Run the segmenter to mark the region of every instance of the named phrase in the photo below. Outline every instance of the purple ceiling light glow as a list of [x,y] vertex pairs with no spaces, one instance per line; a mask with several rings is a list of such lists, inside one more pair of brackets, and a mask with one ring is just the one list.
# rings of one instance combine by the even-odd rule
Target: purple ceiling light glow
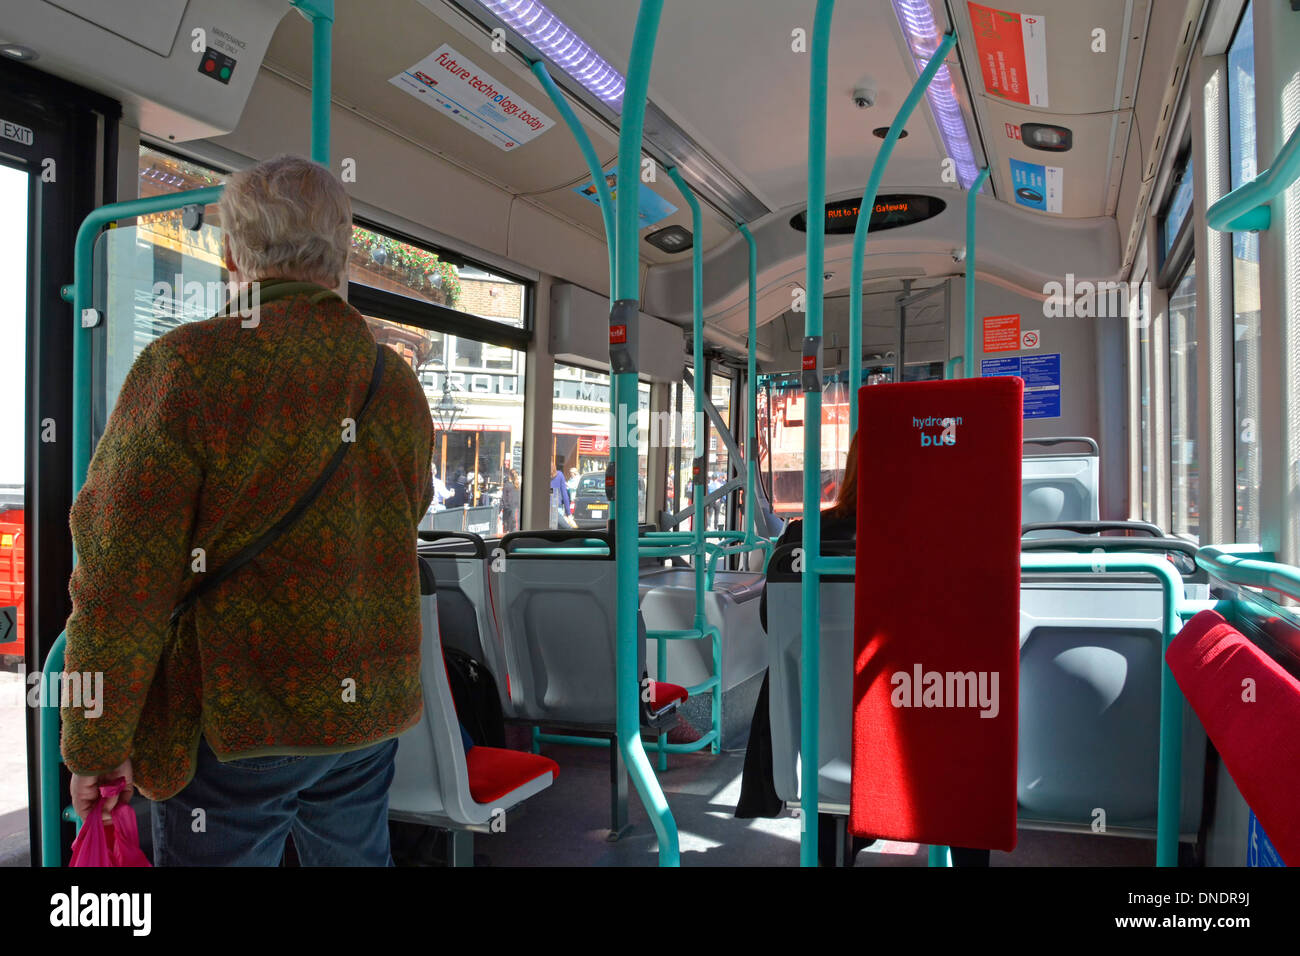
[[[926,96],[948,156],[952,159],[962,188],[969,188],[978,174],[978,168],[950,70],[945,63],[936,73],[926,92]],[[932,13],[928,0],[891,0],[914,60],[919,75],[940,43],[940,32]]]
[[569,27],[544,5],[536,0],[478,0],[479,3],[615,112],[620,114],[626,82],[622,74],[601,57]]

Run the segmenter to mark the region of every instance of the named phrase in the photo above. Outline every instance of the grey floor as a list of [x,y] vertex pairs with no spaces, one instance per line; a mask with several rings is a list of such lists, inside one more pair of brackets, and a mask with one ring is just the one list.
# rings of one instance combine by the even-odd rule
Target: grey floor
[[[475,836],[475,853],[478,866],[654,866],[657,862],[657,842],[641,803],[633,794],[629,813],[633,830],[616,843],[607,842],[609,823],[609,771],[606,751],[582,747],[548,746],[543,750],[561,765],[560,776],[552,787],[529,800],[523,811],[509,819],[505,833]],[[658,776],[677,824],[682,866],[798,866],[801,818],[787,810],[775,819],[739,820],[732,817],[740,788],[743,753],[716,755],[672,755],[668,771]],[[1016,851],[992,853],[992,866],[1154,866],[1154,841],[1127,838],[1021,830]],[[927,866],[927,847],[881,841],[857,855],[855,866]]]

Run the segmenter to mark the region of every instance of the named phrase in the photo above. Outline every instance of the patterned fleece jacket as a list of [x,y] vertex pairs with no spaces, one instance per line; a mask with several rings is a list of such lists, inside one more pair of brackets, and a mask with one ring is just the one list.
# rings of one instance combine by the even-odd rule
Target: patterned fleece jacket
[[166,799],[192,780],[200,734],[222,760],[272,754],[315,754],[352,750],[395,736],[415,723],[421,715],[419,587],[415,548],[418,524],[431,501],[432,422],[426,397],[410,364],[390,354],[381,382],[338,469],[296,524],[169,627],[170,612],[206,572],[212,572],[274,524],[320,475],[361,407],[371,379],[377,346],[361,314],[319,286],[278,280],[262,282],[256,323],[233,314],[182,326],[146,346],[130,369],[70,516],[78,562],[71,579],[72,613],[67,623],[66,671],[103,675],[102,714],[77,706],[63,707],[62,753],[74,773],[106,773],[131,757],[137,787],[150,799]]

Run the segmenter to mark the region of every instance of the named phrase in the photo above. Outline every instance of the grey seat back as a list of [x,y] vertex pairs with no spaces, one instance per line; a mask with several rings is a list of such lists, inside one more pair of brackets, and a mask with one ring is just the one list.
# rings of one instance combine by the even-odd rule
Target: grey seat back
[[[616,569],[612,535],[604,531],[515,532],[502,539],[503,569],[493,572],[507,669],[510,675],[510,694],[515,716],[531,721],[608,728],[615,724]],[[584,540],[599,543],[586,554],[547,553],[580,547]],[[638,675],[645,673],[644,629],[638,645]]]
[[1090,445],[1091,453],[1025,455],[1022,465],[1022,523],[1097,520],[1099,516],[1099,461],[1096,442],[1089,438],[1025,439],[1026,451],[1032,445],[1052,445],[1070,442],[1084,443]]
[[[822,577],[820,587],[819,808],[824,813],[846,813],[849,800],[852,740],[854,580],[850,577]],[[798,800],[800,773],[799,757],[801,726],[801,575],[793,570],[794,545],[783,545],[774,552],[768,566],[769,714],[772,738],[774,784],[777,794],[785,801]],[[825,543],[823,553],[851,554],[851,548]]]
[[508,690],[508,671],[501,639],[493,614],[493,595],[489,592],[490,556],[487,544],[478,535],[467,532],[421,532],[420,554],[432,570],[438,583],[438,609],[441,638],[444,646],[459,649],[482,663],[493,674],[505,718],[513,716]]
[[[1100,819],[1109,831],[1149,831],[1156,825],[1160,689],[1162,661],[1163,607],[1161,587],[1148,576],[1108,573],[1071,575],[1026,574],[1021,589],[1020,682],[1017,792],[1022,822],[1092,828]],[[1181,831],[1196,833],[1201,818],[1206,736],[1192,709],[1184,704]]]

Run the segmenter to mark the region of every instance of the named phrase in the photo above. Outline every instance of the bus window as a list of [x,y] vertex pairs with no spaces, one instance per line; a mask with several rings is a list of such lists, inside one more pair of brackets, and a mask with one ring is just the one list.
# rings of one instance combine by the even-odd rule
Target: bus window
[[[1237,232],[1232,235],[1232,262],[1234,333],[1235,450],[1235,529],[1238,542],[1258,542],[1260,537],[1259,493],[1260,481],[1259,447],[1256,436],[1259,411],[1260,292],[1259,271],[1259,234],[1254,232]],[[1253,5],[1248,2],[1228,51],[1228,79],[1230,188],[1235,189],[1256,176]]]
[[1196,537],[1199,532],[1197,421],[1197,358],[1195,266],[1194,262],[1172,291],[1169,304],[1170,327],[1170,455],[1172,522],[1172,532]]
[[[612,508],[604,493],[604,474],[610,459],[610,378],[608,373],[556,362],[554,366],[551,469],[547,476],[549,482],[560,462],[570,500],[570,516],[578,527],[602,527],[612,516]],[[641,417],[627,428],[639,428],[637,433],[639,469],[639,521],[650,521],[650,503],[646,500],[648,443],[652,437],[650,414],[650,385],[638,382],[638,409]],[[537,527],[556,527],[557,517],[549,512],[541,519],[535,518],[532,524]]]
[[[761,449],[760,472],[771,477],[771,498],[774,512],[782,518],[800,517],[803,513],[804,396],[797,373],[760,376],[759,387],[765,394],[765,401],[760,405],[759,428],[770,436],[770,444]],[[837,495],[849,444],[849,405],[852,395],[846,383],[829,376],[823,392],[822,417],[821,508],[833,503]]]

